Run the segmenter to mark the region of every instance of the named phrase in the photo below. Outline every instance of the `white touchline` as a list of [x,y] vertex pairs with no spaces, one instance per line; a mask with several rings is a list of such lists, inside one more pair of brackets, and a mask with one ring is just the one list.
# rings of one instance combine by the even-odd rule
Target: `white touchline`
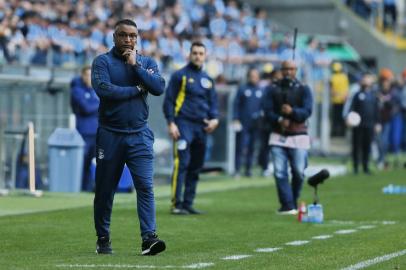
[[199,263],[188,265],[181,266],[167,265],[162,266],[148,265],[140,265],[118,264],[64,264],[56,265],[56,267],[65,268],[93,268],[100,269],[98,268],[103,268],[130,269],[180,269],[178,268],[187,269],[200,269],[213,266],[215,264],[210,262],[211,263]]
[[334,233],[338,234],[349,234],[357,232],[357,230],[353,229],[349,229],[345,230],[339,230]]
[[321,240],[328,239],[334,237],[331,235],[318,235],[320,236],[316,236],[312,237],[312,239]]
[[255,252],[274,252],[279,250],[283,248],[277,247],[274,248],[259,248],[255,249]]
[[368,229],[372,229],[376,227],[375,225],[362,225],[364,226],[359,226],[358,229],[363,229],[364,230]]
[[406,253],[406,248],[405,250],[399,251],[394,253],[388,254],[378,257],[368,260],[358,263],[354,265],[349,266],[345,268],[340,269],[342,270],[353,270],[362,269],[370,266],[376,264],[393,259],[393,258],[405,255]]
[[251,257],[253,255],[233,255],[225,257],[221,258],[224,260],[239,260],[245,258]]
[[285,245],[298,246],[307,244],[311,241],[303,240],[297,240],[299,241],[294,241],[286,243],[285,244]]

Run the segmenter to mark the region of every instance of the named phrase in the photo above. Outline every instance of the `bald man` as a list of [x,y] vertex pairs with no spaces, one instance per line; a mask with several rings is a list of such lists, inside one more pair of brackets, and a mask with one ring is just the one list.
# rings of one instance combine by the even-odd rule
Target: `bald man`
[[[274,175],[276,182],[279,201],[281,205],[277,213],[284,215],[293,215],[297,214],[297,203],[304,179],[304,171],[307,166],[308,152],[310,145],[310,140],[307,130],[307,121],[312,112],[313,100],[310,88],[297,80],[296,77],[297,65],[292,61],[284,61],[281,66],[283,77],[282,79],[270,85],[267,90],[263,102],[263,107],[265,118],[272,124],[272,131],[269,142],[270,143],[274,169]],[[291,180],[289,179],[288,164],[291,169]]]

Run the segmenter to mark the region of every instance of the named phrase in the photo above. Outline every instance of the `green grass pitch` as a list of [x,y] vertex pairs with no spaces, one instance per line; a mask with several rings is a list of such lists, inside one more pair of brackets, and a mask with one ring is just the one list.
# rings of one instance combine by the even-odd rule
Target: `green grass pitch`
[[[406,185],[406,170],[398,170],[389,172],[377,172],[374,176],[349,175],[329,179],[319,187],[319,196],[324,208],[325,223],[321,224],[309,224],[299,223],[294,216],[278,216],[275,212],[278,206],[273,177],[235,180],[224,176],[214,181],[211,176],[204,176],[199,184],[196,208],[206,211],[206,215],[174,216],[169,214],[169,186],[156,186],[158,235],[167,242],[167,250],[161,254],[151,257],[140,256],[139,226],[135,208],[135,194],[117,194],[112,217],[112,243],[115,255],[109,256],[95,254],[95,235],[92,216],[92,194],[59,194],[47,193],[41,198],[26,197],[16,194],[0,198],[0,269],[192,269],[313,269],[342,269],[361,263],[362,268],[352,269],[406,269],[406,221],[406,194],[390,195],[382,193],[382,188],[389,184]],[[305,183],[301,197],[307,204],[312,202],[312,189]],[[256,252],[260,248],[280,248],[273,252]],[[391,259],[379,261],[383,256],[398,253]],[[295,241],[310,241],[302,245],[289,245]],[[313,237],[327,234],[330,238],[322,240]],[[370,266],[366,262],[376,260]]]

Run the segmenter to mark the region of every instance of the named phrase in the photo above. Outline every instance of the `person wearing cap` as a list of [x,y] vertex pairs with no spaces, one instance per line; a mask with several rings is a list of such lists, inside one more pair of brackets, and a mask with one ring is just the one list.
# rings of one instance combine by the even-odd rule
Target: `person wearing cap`
[[330,88],[332,108],[332,127],[331,136],[344,136],[345,132],[345,125],[344,121],[342,117],[343,109],[345,102],[348,96],[349,88],[349,81],[348,76],[343,70],[342,64],[338,62],[334,62],[332,65],[332,74],[330,80]]
[[387,154],[390,148],[395,156],[394,166],[398,165],[399,161],[402,127],[401,100],[400,92],[394,81],[394,74],[389,68],[382,68],[379,73],[378,90],[378,95],[380,103],[379,109],[382,128],[379,138],[378,145],[379,152],[378,163],[378,168],[388,168],[389,165],[386,159]]

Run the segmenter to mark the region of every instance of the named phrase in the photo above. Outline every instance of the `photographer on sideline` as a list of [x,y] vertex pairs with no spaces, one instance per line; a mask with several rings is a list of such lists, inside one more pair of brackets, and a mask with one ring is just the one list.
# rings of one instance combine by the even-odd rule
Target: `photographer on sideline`
[[[304,179],[304,171],[307,166],[308,150],[310,147],[310,139],[307,133],[307,127],[306,122],[312,112],[313,98],[309,87],[303,84],[296,79],[297,65],[292,61],[284,61],[282,64],[282,79],[270,85],[265,94],[263,102],[263,108],[265,117],[271,124],[273,130],[271,134],[270,141],[274,170],[274,175],[276,182],[279,199],[281,206],[277,214],[289,215],[293,215],[297,214],[297,203]],[[292,176],[291,185],[289,182],[288,164],[290,164]]]

